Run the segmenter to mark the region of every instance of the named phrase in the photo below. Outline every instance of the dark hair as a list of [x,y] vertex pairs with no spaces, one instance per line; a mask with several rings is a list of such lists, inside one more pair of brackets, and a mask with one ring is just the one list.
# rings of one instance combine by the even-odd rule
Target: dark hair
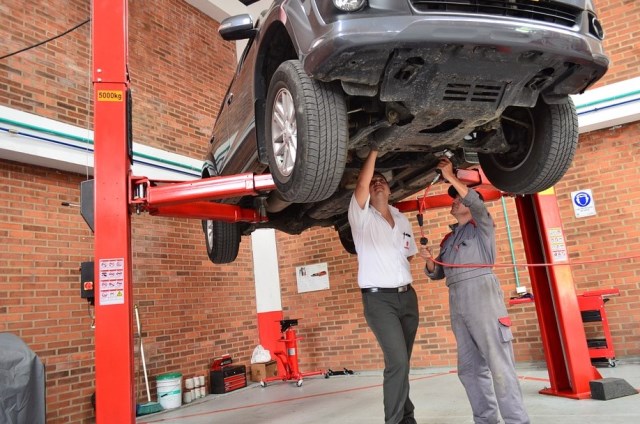
[[[457,195],[458,197],[458,192],[452,184],[448,189],[448,194],[451,198],[455,199]],[[484,198],[482,194],[478,191],[476,191],[481,200],[484,201]]]
[[388,181],[385,175],[378,171],[374,171],[372,178],[376,176],[378,176],[384,179],[388,186]]

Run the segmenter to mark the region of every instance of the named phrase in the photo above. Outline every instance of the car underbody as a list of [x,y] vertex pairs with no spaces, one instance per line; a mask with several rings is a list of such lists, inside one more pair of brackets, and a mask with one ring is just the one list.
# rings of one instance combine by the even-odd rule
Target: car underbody
[[[564,175],[573,160],[578,138],[577,115],[570,94],[581,93],[605,74],[609,62],[601,47],[602,30],[588,2],[556,1],[541,3],[528,0],[427,1],[387,2],[368,0],[371,8],[352,14],[335,14],[331,2],[276,2],[262,14],[257,28],[239,25],[238,38],[251,38],[254,45],[248,48],[241,62],[256,73],[238,73],[236,90],[245,91],[247,82],[252,81],[255,111],[252,129],[235,128],[235,133],[246,133],[241,149],[256,148],[251,161],[246,154],[235,164],[224,166],[226,152],[219,162],[213,145],[203,176],[250,171],[271,173],[278,189],[262,197],[230,199],[233,203],[266,210],[269,221],[261,224],[238,224],[238,232],[246,235],[263,226],[295,235],[314,226],[335,227],[344,245],[350,234],[346,213],[362,163],[372,145],[380,151],[375,168],[386,176],[392,192],[391,203],[419,193],[433,179],[439,158],[447,152],[458,169],[479,165],[495,187],[512,194],[532,194],[551,187]],[[281,21],[282,11],[286,11],[287,19]]]

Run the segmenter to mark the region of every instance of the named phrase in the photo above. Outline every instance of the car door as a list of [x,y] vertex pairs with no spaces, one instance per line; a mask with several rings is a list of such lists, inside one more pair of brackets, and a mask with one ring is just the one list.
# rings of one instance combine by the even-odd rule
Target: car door
[[222,110],[219,135],[221,137],[214,151],[218,168],[224,175],[246,172],[259,172],[257,161],[257,148],[255,132],[255,116],[253,80],[253,68],[255,61],[255,55],[252,50],[253,39],[250,39],[242,55],[230,87],[225,96]]

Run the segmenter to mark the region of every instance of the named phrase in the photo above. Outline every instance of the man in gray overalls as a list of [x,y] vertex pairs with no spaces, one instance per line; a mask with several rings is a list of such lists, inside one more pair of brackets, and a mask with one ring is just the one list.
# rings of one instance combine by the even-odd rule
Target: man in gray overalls
[[[434,281],[446,277],[449,295],[451,325],[457,342],[458,356],[458,375],[465,389],[472,408],[475,423],[495,424],[500,422],[498,410],[506,424],[529,423],[516,373],[512,344],[513,338],[500,284],[491,267],[449,267],[436,264],[428,248],[422,247],[420,254],[426,261],[425,273]],[[438,165],[443,177],[450,182],[449,195],[454,198],[451,213],[457,220],[450,233],[446,235],[440,245],[440,252],[436,261],[454,265],[469,264],[494,264],[496,255],[494,222],[489,214],[479,193],[469,188],[456,177],[451,162],[444,157]]]

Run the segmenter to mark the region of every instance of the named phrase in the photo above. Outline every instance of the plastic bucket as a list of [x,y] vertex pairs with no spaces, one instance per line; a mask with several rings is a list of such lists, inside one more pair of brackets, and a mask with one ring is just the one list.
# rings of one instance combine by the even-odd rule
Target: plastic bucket
[[168,373],[157,376],[156,378],[158,401],[164,409],[170,409],[180,407],[182,403],[182,373]]

